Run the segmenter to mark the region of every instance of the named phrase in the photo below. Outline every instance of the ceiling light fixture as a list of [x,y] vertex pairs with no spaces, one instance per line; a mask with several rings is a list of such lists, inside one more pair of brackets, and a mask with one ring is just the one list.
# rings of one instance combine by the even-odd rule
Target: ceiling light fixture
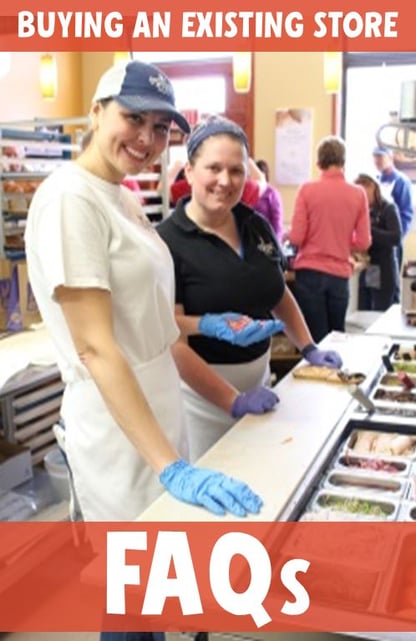
[[57,70],[56,59],[52,54],[46,53],[41,56],[40,67],[40,88],[42,97],[47,100],[52,100],[56,98],[57,92]]
[[233,73],[233,82],[234,90],[238,93],[248,93],[251,88],[251,80],[252,58],[251,52],[235,52],[232,59]]

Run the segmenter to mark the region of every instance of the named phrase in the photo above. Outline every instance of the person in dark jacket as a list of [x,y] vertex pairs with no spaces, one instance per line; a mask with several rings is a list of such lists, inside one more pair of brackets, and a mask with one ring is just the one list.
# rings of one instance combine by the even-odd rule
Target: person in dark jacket
[[368,266],[360,273],[358,308],[362,310],[385,311],[395,302],[395,294],[399,287],[399,270],[396,249],[400,243],[402,228],[398,209],[395,203],[382,196],[380,184],[377,179],[368,174],[359,174],[354,183],[364,186],[367,195],[370,212],[372,243],[368,251],[370,260]]

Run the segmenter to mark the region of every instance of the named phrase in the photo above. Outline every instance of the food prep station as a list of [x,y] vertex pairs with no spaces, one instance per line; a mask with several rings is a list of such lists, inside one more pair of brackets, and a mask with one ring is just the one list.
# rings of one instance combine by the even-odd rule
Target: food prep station
[[340,424],[336,440],[332,445],[317,475],[317,487],[311,497],[305,498],[307,502],[305,514],[293,513],[289,515],[290,519],[339,520],[362,519],[411,521],[416,519],[416,344],[406,341],[390,341],[380,353],[379,365],[372,376],[367,376],[357,392],[356,387],[349,390],[354,400],[346,420]]
[[[404,371],[411,383],[416,380],[416,344],[409,340],[372,335],[332,333],[321,343],[324,348],[339,350],[344,362],[343,371],[364,373],[364,381],[357,384],[299,379],[290,372],[275,387],[280,401],[275,411],[261,416],[245,416],[199,460],[199,465],[218,469],[244,480],[264,498],[264,506],[260,514],[247,517],[253,521],[360,520],[368,522],[368,545],[374,554],[377,549],[371,537],[373,522],[416,522],[416,495],[413,480],[416,475],[416,405],[413,401],[414,389],[400,379],[399,373]],[[406,570],[399,577],[394,572],[395,560],[388,559],[383,568],[369,568],[368,580],[359,586],[352,568],[350,577],[351,607],[374,615],[376,629],[386,612],[416,626],[416,533],[396,543],[394,555],[405,560]],[[138,517],[138,521],[236,521],[233,516],[218,517],[200,508],[182,503],[165,493]],[[403,641],[410,636],[403,632],[355,633],[351,636],[388,641]],[[388,595],[381,596],[380,585],[389,584]],[[385,398],[388,391],[398,393],[394,398]],[[42,337],[42,344],[49,346],[48,337]],[[327,605],[323,594],[322,617]],[[324,550],[329,549],[329,542],[323,545]],[[297,367],[305,366],[302,360]]]
[[[416,523],[416,426],[409,423],[401,423],[395,416],[394,423],[361,417],[357,419],[354,412],[337,431],[337,437],[326,451],[319,466],[310,466],[307,483],[303,483],[296,501],[296,509],[282,514],[278,520],[311,521],[365,521],[368,525],[364,531],[352,531],[343,544],[343,550],[331,549],[330,530],[327,541],[320,538],[319,548],[311,550],[310,558],[313,562],[316,580],[314,595],[324,618],[326,609],[354,612],[354,617],[362,611],[367,627],[369,617],[374,620],[374,630],[387,629],[400,629],[400,622],[416,630],[416,531],[390,530],[388,540],[383,540],[381,532],[372,526],[376,522]],[[409,639],[409,632],[387,632],[355,633],[350,635],[386,641]],[[344,558],[346,549],[350,560],[348,570],[342,569],[343,580],[337,589],[337,582],[321,581],[321,577],[340,573],[337,553]],[[296,552],[296,546],[289,546],[293,556]],[[359,559],[354,564],[354,555]]]
[[[416,489],[414,484],[416,445],[416,437],[401,430],[391,431],[391,426],[375,430],[371,423],[350,420],[347,424],[341,439],[341,444],[327,465],[319,476],[318,486],[307,501],[305,508],[299,513],[298,520],[390,520],[416,521]],[[394,453],[396,446],[398,453]]]
[[[416,534],[397,542],[381,564],[373,534],[372,522],[416,522],[416,393],[397,375],[402,371],[416,383],[416,343],[377,336],[333,334],[323,340],[323,346],[341,352],[347,372],[364,372],[364,382],[354,385],[298,379],[290,372],[275,388],[281,400],[277,411],[260,417],[245,417],[198,462],[202,466],[216,467],[245,480],[261,494],[266,502],[261,514],[247,517],[251,520],[302,521],[364,521],[368,523],[368,547],[376,562],[362,582],[362,572],[355,575],[353,566],[350,571],[348,593],[352,609],[374,617],[374,629],[378,631],[386,619],[402,620],[416,626]],[[218,519],[195,507],[178,505],[166,493],[140,516],[139,521],[193,521]],[[402,641],[410,637],[408,632],[351,632],[352,636],[388,641]],[[345,604],[345,585],[342,594],[322,595],[322,618],[328,605],[335,611],[337,598]],[[408,573],[398,576],[393,572],[400,554]],[[398,392],[394,398],[380,397],[380,390]],[[321,562],[329,548],[329,542],[322,545]],[[221,519],[234,520],[228,516]]]
[[[380,626],[380,620],[392,618],[416,624],[416,533],[398,534],[388,547],[381,545],[377,531],[371,528],[371,522],[416,522],[416,344],[405,340],[387,342],[379,357],[379,363],[360,387],[363,401],[350,388],[354,401],[336,427],[319,459],[312,464],[304,481],[298,488],[296,500],[279,516],[279,520],[308,521],[368,521],[368,539],[358,543],[366,546],[365,556],[369,565],[364,574],[362,566],[355,578],[353,559],[347,588],[343,583],[339,593],[332,589],[329,594],[322,586],[321,602],[335,608],[337,603],[349,603],[354,612],[361,611],[374,616],[375,628]],[[330,541],[321,544],[327,558],[318,552],[314,560],[327,565]],[[362,633],[363,637],[392,640],[391,632]],[[408,638],[406,633],[395,633],[394,638]],[[351,541],[345,545],[353,546]]]

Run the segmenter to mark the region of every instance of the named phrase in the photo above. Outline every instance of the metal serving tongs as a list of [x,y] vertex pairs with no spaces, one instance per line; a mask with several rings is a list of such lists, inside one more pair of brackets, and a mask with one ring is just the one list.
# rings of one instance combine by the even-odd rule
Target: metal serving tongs
[[354,399],[358,401],[363,408],[367,410],[370,414],[376,412],[376,407],[372,401],[364,392],[360,386],[356,385],[348,385],[348,391]]

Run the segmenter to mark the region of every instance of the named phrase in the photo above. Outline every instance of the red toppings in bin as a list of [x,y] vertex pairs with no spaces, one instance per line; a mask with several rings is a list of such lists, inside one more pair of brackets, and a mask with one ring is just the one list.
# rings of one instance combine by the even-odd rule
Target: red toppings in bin
[[416,387],[415,383],[413,381],[405,372],[401,371],[400,370],[397,374],[397,375],[403,385],[406,389],[410,390]]

